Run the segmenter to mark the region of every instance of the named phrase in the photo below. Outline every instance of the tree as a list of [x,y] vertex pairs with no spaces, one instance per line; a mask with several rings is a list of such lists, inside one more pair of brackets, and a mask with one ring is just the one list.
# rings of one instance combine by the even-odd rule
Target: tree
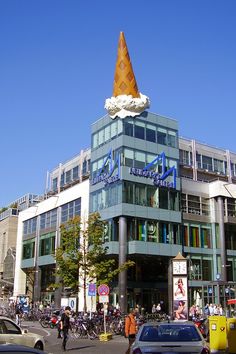
[[77,293],[81,287],[83,290],[84,302],[84,311],[87,311],[86,296],[86,289],[87,283],[96,280],[97,285],[104,283],[108,284],[121,272],[135,264],[134,262],[129,260],[120,266],[117,265],[116,259],[107,257],[108,248],[105,244],[104,237],[106,222],[102,220],[99,213],[94,213],[89,216],[88,221],[83,223],[79,216],[69,220],[66,224],[61,225],[61,243],[60,247],[56,249],[56,253],[55,257],[57,265],[55,274],[61,278],[64,286],[69,287]]

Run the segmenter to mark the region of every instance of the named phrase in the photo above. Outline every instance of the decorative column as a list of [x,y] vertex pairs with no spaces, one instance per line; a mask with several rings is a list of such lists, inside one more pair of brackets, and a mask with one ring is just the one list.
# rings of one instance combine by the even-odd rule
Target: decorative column
[[[125,217],[121,216],[119,219],[119,266],[120,266],[126,262],[127,252],[127,220]],[[127,271],[125,270],[120,273],[119,274],[119,303],[121,312],[123,313],[127,312]]]
[[217,199],[218,208],[219,216],[219,225],[220,241],[220,245],[221,265],[221,280],[224,282],[228,281],[227,280],[226,265],[226,256],[225,237],[224,217],[224,201],[222,196],[218,196]]

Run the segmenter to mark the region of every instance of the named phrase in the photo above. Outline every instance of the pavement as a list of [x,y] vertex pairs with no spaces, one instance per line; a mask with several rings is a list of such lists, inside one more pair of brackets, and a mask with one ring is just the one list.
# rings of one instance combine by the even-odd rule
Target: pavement
[[[113,335],[111,341],[103,342],[98,339],[91,340],[89,339],[76,339],[70,336],[67,345],[67,352],[71,352],[71,354],[87,354],[91,353],[102,354],[120,354],[125,353],[128,347],[128,340],[120,335]],[[55,354],[64,353],[61,347],[62,343],[62,340],[57,338],[57,329],[43,328],[42,327],[39,322],[22,322],[22,328],[27,328],[31,332],[37,333],[44,336],[46,346],[44,350],[48,353]]]

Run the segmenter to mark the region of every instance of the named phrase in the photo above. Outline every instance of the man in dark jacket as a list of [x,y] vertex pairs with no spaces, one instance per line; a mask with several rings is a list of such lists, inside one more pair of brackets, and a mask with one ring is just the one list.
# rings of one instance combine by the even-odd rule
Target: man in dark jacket
[[61,317],[60,324],[61,331],[63,332],[63,338],[62,347],[65,352],[66,350],[66,345],[68,338],[68,334],[70,327],[70,312],[71,308],[68,306],[66,306],[64,311]]

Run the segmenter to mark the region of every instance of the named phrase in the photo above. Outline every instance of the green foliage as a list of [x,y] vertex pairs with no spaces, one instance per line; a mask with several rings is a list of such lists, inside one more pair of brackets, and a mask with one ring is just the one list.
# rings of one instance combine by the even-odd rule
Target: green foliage
[[96,280],[97,285],[104,283],[108,284],[121,272],[134,265],[135,263],[131,261],[126,262],[118,268],[116,260],[107,256],[108,249],[105,245],[104,238],[106,222],[102,221],[99,213],[90,214],[86,225],[82,225],[81,219],[77,217],[70,220],[65,224],[61,225],[61,246],[56,249],[57,275],[62,279],[64,286],[77,290],[82,286],[85,290],[86,283]]

